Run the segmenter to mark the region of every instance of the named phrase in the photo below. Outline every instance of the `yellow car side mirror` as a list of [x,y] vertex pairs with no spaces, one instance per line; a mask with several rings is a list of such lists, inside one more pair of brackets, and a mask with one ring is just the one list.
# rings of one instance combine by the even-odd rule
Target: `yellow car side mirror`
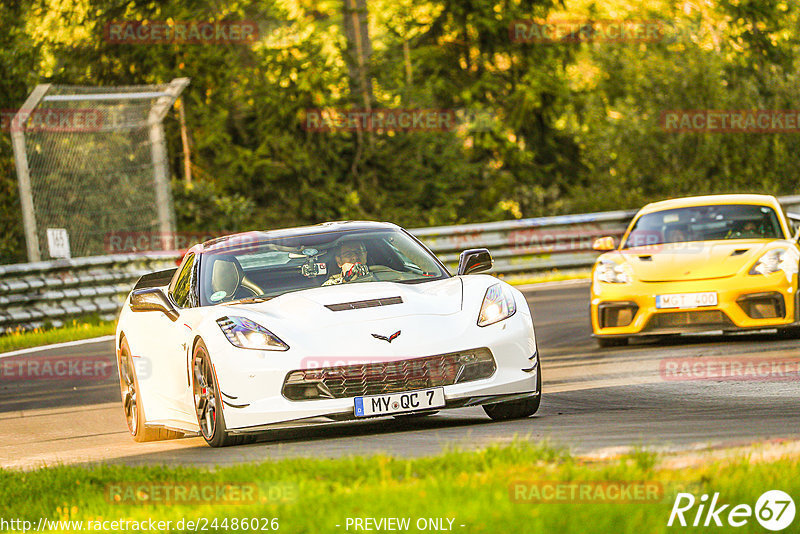
[[616,240],[612,236],[607,236],[596,239],[593,244],[592,248],[597,251],[608,251],[616,249]]

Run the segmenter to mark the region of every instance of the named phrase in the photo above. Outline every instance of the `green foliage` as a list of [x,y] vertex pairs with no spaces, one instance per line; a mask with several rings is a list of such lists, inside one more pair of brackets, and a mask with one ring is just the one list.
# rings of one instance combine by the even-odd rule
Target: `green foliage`
[[[169,113],[166,121],[178,231],[209,231],[274,228],[339,219],[381,219],[413,227],[637,207],[646,202],[672,196],[739,191],[790,194],[797,192],[794,175],[800,159],[800,137],[792,133],[669,133],[660,125],[661,113],[668,110],[794,109],[800,99],[799,14],[794,4],[773,0],[726,0],[713,7],[660,0],[638,8],[623,2],[520,0],[505,2],[494,0],[368,0],[372,105],[376,108],[488,110],[497,120],[481,131],[365,133],[308,131],[304,126],[305,111],[313,107],[347,108],[360,99],[351,96],[341,1],[194,0],[187,2],[81,0],[52,7],[44,1],[0,2],[0,91],[6,108],[19,106],[36,83],[47,82],[82,85],[122,85],[164,82],[183,75],[193,79],[183,96],[195,176],[191,187],[183,183],[183,160],[177,113]],[[114,44],[104,39],[104,27],[113,20],[254,20],[259,26],[259,40],[252,45]],[[669,38],[653,41],[528,43],[512,41],[508,32],[512,21],[549,18],[565,20],[616,18],[663,21],[670,29]],[[10,140],[7,134],[0,139],[0,262],[22,261],[22,232]]]
[[[36,62],[38,47],[25,32],[27,2],[16,0],[0,0],[0,73],[0,111],[11,111],[23,103],[36,74],[30,67]],[[0,230],[0,263],[10,263],[24,260],[25,250],[16,176],[10,136],[8,132],[0,132]]]
[[221,187],[214,182],[196,182],[188,183],[173,181],[172,187],[173,197],[177,226],[185,232],[196,233],[208,232],[212,234],[244,231],[249,230],[248,225],[255,207],[252,200],[237,194],[230,195],[223,192]]
[[[756,192],[770,194],[793,194],[797,189],[794,173],[800,151],[800,138],[795,134],[769,133],[669,133],[660,124],[660,113],[669,110],[770,110],[795,109],[800,93],[796,68],[786,72],[781,65],[764,59],[761,73],[751,64],[748,73],[743,72],[739,54],[730,53],[736,40],[732,36],[680,14],[673,14],[677,38],[673,41],[627,47],[604,43],[588,53],[600,72],[596,86],[583,93],[580,123],[587,125],[579,135],[585,158],[590,162],[590,180],[572,190],[569,196],[573,211],[585,211],[593,208],[636,207],[647,201],[674,196],[738,192]],[[725,20],[724,13],[715,13],[715,20]],[[769,80],[761,89],[759,80]]]

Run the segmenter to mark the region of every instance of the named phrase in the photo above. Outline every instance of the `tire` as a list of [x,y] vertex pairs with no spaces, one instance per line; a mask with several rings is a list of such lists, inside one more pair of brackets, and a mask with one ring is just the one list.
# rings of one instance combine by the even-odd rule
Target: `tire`
[[482,405],[485,412],[493,421],[502,421],[525,418],[529,417],[537,412],[540,406],[542,390],[541,373],[541,366],[537,373],[537,388],[539,392],[536,396],[516,400],[492,404]]
[[192,366],[192,388],[195,409],[201,434],[208,445],[215,448],[242,444],[254,441],[255,437],[247,435],[233,435],[228,432],[224,417],[215,371],[206,347],[203,341],[199,339],[193,351]]
[[792,326],[790,327],[786,327],[778,330],[776,338],[780,339],[795,339],[800,338],[800,327],[796,326]]
[[120,373],[120,386],[123,409],[131,436],[137,442],[145,442],[181,438],[185,434],[164,428],[147,428],[145,424],[146,420],[141,400],[141,393],[130,349],[127,340],[123,337],[121,342],[119,355],[117,362]]
[[625,337],[619,338],[607,338],[598,337],[596,340],[600,348],[620,347],[628,345],[629,339]]

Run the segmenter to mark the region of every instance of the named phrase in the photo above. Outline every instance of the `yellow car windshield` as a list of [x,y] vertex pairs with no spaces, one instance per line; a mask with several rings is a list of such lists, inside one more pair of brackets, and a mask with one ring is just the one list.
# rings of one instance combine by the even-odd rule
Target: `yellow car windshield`
[[784,239],[783,231],[776,213],[771,207],[760,205],[733,204],[729,205],[713,205],[678,208],[643,214],[637,219],[622,248],[632,248],[657,244],[736,239]]

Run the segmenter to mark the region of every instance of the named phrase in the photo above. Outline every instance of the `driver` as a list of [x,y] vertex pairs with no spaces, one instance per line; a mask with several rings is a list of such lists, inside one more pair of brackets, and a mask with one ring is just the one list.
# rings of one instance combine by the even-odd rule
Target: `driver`
[[755,222],[753,221],[747,221],[741,231],[741,237],[746,238],[754,238],[761,237],[760,233]]
[[321,285],[325,286],[349,282],[357,278],[369,275],[369,268],[366,263],[367,261],[367,251],[365,245],[360,241],[348,241],[340,244],[337,253],[335,257],[337,264],[341,270],[341,273],[334,274],[326,281]]
[[747,220],[739,229],[733,230],[735,229],[730,230],[726,236],[726,239],[757,238],[762,236],[755,222],[751,220]]

